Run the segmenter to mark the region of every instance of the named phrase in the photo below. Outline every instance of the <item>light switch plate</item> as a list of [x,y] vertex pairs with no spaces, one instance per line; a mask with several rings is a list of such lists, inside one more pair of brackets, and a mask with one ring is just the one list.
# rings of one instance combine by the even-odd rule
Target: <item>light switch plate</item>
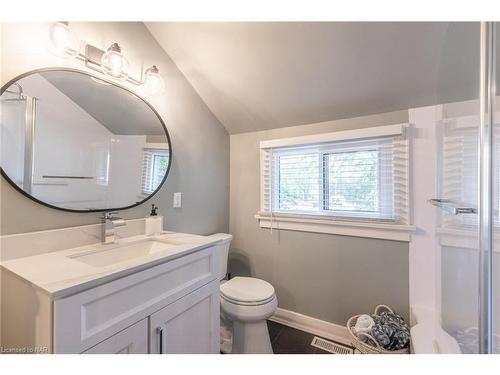
[[182,197],[181,192],[176,192],[174,193],[173,204],[173,208],[180,208],[182,203]]

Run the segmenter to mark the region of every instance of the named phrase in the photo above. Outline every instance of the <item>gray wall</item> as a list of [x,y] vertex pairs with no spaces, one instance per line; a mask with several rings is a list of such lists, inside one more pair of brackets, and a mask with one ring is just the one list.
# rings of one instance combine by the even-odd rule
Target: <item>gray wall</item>
[[249,275],[265,279],[275,286],[279,302],[279,307],[338,324],[344,325],[349,317],[358,313],[371,312],[376,305],[382,303],[388,304],[407,317],[409,306],[408,243],[392,241],[313,233],[274,230],[272,236],[269,231],[260,228],[254,216],[259,210],[260,198],[259,143],[262,140],[398,123],[409,121],[407,110],[389,113],[323,123],[232,135],[230,149],[230,232],[234,237],[230,251],[229,270],[233,275]]
[[[101,23],[70,23],[70,27],[77,33],[78,37],[104,49],[114,42],[118,42],[129,59],[135,77],[140,76],[140,70],[154,64],[158,65],[166,83],[166,92],[162,95],[149,98],[164,120],[170,133],[173,150],[173,164],[165,185],[157,195],[143,205],[121,212],[121,216],[128,218],[143,217],[149,213],[150,204],[155,203],[160,207],[160,213],[165,216],[165,227],[172,230],[203,234],[227,231],[229,206],[229,135],[142,23],[109,22]],[[46,44],[47,34],[43,24],[32,23],[24,24],[3,24],[0,33],[1,47],[1,59],[0,80],[2,85],[19,74],[29,70],[52,66],[63,66],[86,70],[78,61],[62,59],[50,54]],[[48,208],[29,200],[16,191],[2,177],[1,182],[0,234],[9,234],[97,223],[99,219],[99,213],[70,213]],[[172,209],[173,192],[182,192],[182,208]],[[137,92],[137,87],[129,87]]]

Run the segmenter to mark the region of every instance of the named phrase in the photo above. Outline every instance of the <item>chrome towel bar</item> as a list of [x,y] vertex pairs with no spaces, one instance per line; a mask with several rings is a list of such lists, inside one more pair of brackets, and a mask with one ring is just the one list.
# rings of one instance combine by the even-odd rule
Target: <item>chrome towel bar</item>
[[441,199],[435,198],[430,200],[429,198],[428,203],[440,208],[445,211],[451,213],[455,215],[464,214],[477,214],[477,208],[473,207],[466,207],[463,203],[459,202],[455,202],[451,200],[447,199]]

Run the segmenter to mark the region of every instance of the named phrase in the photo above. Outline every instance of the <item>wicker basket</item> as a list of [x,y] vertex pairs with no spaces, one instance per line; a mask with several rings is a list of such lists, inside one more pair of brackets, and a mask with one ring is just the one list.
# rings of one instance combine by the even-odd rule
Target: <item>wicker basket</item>
[[[360,314],[352,317],[348,320],[347,325],[348,331],[351,336],[352,340],[352,345],[363,354],[409,354],[409,348],[406,348],[398,350],[393,350],[393,351],[382,348],[374,338],[374,337],[368,334],[360,332],[357,336],[354,332],[354,327]],[[393,312],[392,309],[385,305],[377,305],[373,314],[378,315],[384,310],[388,311]],[[359,339],[359,337],[363,337],[369,342],[364,342]],[[373,342],[373,345],[368,344]]]

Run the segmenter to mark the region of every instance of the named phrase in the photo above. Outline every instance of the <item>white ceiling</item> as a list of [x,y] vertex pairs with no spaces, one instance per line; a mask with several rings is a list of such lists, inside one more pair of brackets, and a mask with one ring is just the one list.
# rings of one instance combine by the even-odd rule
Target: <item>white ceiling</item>
[[477,67],[476,52],[478,30],[477,24],[421,23],[343,23],[336,22],[316,23],[261,23],[162,23],[147,22],[146,26],[183,73],[210,109],[231,134],[291,126],[391,111],[455,100],[469,99],[474,92]]
[[112,133],[118,135],[164,135],[164,129],[158,117],[145,102],[135,95],[113,85],[106,84],[102,81],[92,79],[90,75],[60,70],[41,72],[42,76],[107,129]]

